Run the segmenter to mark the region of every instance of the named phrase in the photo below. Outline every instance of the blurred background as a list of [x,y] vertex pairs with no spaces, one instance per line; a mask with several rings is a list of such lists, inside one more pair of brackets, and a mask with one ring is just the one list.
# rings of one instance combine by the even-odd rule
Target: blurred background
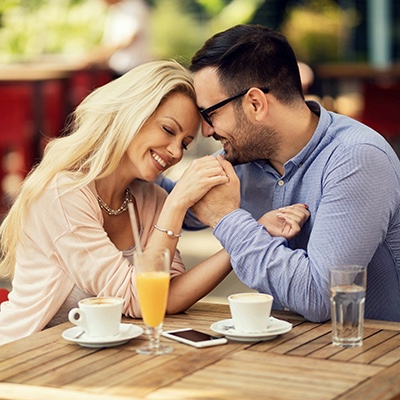
[[[385,137],[399,154],[400,120],[400,1],[396,0],[0,0],[0,218],[11,204],[20,184],[30,169],[40,158],[47,142],[61,133],[67,117],[85,96],[95,88],[108,82],[136,65],[148,60],[173,58],[188,66],[193,55],[212,34],[240,23],[258,23],[281,31],[290,41],[298,58],[305,96],[316,99],[330,110],[348,115],[369,125]],[[220,245],[209,230],[198,232],[185,232],[180,241],[181,254],[189,268],[219,249]],[[178,179],[183,170],[194,157],[212,153],[218,149],[218,142],[199,138],[180,164],[168,173],[174,179]],[[223,302],[229,293],[248,290],[233,273],[207,298]],[[0,286],[11,286],[6,282],[0,282]]]

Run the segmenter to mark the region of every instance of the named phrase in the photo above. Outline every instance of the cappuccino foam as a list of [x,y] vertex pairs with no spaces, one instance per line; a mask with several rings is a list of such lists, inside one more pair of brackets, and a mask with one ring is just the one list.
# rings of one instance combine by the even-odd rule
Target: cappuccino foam
[[101,297],[97,298],[91,298],[82,300],[81,303],[85,305],[114,305],[120,303],[121,300],[117,298],[112,298]]
[[270,296],[269,295],[259,294],[236,294],[238,295],[234,295],[230,296],[230,299],[241,302],[258,302],[263,301],[270,300]]

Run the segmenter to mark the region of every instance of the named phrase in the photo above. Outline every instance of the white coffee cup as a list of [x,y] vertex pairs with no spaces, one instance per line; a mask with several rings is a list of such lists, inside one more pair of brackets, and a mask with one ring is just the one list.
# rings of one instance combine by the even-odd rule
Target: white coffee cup
[[243,293],[233,294],[228,297],[229,304],[235,330],[239,332],[248,333],[258,333],[267,331],[273,300],[271,295],[253,292],[255,293]]
[[94,297],[81,300],[78,303],[79,308],[74,308],[70,310],[68,317],[70,322],[82,328],[82,329],[89,337],[106,337],[118,334],[120,330],[122,312],[122,308],[124,301],[122,298],[112,297]]

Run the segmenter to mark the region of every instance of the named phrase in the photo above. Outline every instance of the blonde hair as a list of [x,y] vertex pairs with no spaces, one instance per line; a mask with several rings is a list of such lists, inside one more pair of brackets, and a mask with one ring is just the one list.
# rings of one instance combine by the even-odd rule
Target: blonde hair
[[73,121],[69,129],[71,133],[53,140],[46,147],[43,158],[39,165],[31,171],[22,184],[18,197],[0,227],[0,242],[2,258],[0,265],[0,275],[12,278],[16,260],[16,247],[22,240],[22,230],[24,219],[33,201],[38,198],[55,175],[61,171],[67,171],[74,175],[74,181],[70,186],[70,190],[83,187],[95,179],[110,175],[118,166],[133,137],[162,102],[172,93],[181,93],[196,101],[192,77],[189,71],[175,61],[153,61],[136,67],[119,78],[95,90],[84,99],[73,114]]

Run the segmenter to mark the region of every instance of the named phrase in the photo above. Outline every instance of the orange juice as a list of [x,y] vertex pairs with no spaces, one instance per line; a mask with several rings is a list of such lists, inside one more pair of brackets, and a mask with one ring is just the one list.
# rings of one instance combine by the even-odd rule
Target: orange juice
[[146,325],[150,327],[155,327],[163,322],[166,310],[170,277],[169,273],[160,271],[149,272],[136,273],[136,281],[139,300],[143,318]]

